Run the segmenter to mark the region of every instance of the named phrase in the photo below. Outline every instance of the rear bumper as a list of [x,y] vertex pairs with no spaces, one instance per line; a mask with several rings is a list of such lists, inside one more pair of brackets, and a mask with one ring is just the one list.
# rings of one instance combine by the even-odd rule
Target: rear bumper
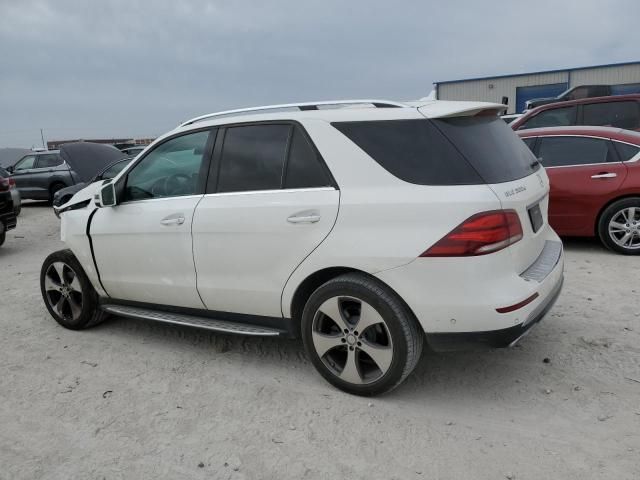
[[497,348],[512,346],[521,338],[529,332],[531,328],[543,319],[555,303],[561,292],[565,276],[561,276],[548,297],[533,311],[529,315],[523,323],[507,328],[497,330],[473,332],[433,333],[427,335],[427,341],[432,350],[440,352],[447,351],[470,350]]

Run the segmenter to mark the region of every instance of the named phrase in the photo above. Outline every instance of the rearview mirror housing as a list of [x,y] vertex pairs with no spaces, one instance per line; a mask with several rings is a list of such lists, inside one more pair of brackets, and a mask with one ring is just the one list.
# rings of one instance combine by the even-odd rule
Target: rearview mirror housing
[[95,204],[99,207],[109,207],[117,205],[115,187],[113,183],[111,182],[102,185],[99,191],[95,197]]

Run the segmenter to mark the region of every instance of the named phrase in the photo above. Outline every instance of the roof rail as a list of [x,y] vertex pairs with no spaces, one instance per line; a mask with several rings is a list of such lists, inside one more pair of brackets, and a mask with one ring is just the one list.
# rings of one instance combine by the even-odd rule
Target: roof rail
[[348,100],[326,101],[272,105],[238,109],[216,112],[193,118],[180,124],[180,128],[209,118],[236,114],[240,113],[255,112],[292,108],[297,108],[301,111],[310,110],[318,110],[319,106],[371,104],[378,108],[390,108],[407,107],[408,105],[399,102],[384,100],[359,99],[355,100]]

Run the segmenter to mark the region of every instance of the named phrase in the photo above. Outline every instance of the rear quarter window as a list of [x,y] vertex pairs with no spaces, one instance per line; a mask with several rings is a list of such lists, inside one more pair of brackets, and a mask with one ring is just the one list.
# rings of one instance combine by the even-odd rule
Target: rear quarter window
[[394,176],[411,183],[425,185],[460,185],[507,182],[526,176],[539,168],[532,153],[510,128],[496,116],[485,117],[459,117],[447,119],[401,120],[353,122],[336,122],[331,124],[345,135]]
[[640,147],[616,141],[612,141],[619,156],[622,161],[627,161],[637,155],[640,151]]

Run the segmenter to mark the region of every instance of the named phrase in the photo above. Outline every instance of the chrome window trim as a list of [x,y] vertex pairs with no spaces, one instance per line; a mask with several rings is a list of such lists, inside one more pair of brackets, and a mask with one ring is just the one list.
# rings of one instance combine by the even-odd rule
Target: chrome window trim
[[258,194],[285,193],[298,193],[302,192],[323,191],[337,191],[339,190],[333,187],[328,186],[326,187],[296,188],[294,189],[278,189],[256,190],[247,191],[229,192],[221,192],[209,193],[204,195],[205,197],[222,196],[250,195]]
[[[568,168],[586,166],[593,166],[608,165],[623,164],[637,161],[640,156],[640,151],[637,155],[626,161],[610,162],[603,162],[584,164],[578,164],[558,166],[542,166],[546,169],[551,169]],[[591,138],[600,140],[619,141],[608,137],[595,136],[591,135],[569,134],[562,134],[558,135],[534,135],[521,138],[534,138],[538,139],[543,138],[568,137]],[[640,147],[640,146],[625,142],[619,142],[622,143],[626,143],[632,146]]]
[[205,194],[193,194],[189,195],[176,195],[172,196],[160,197],[146,199],[132,200],[119,203],[114,207],[122,205],[127,205],[160,201],[172,200],[179,199],[196,198],[200,198]]

